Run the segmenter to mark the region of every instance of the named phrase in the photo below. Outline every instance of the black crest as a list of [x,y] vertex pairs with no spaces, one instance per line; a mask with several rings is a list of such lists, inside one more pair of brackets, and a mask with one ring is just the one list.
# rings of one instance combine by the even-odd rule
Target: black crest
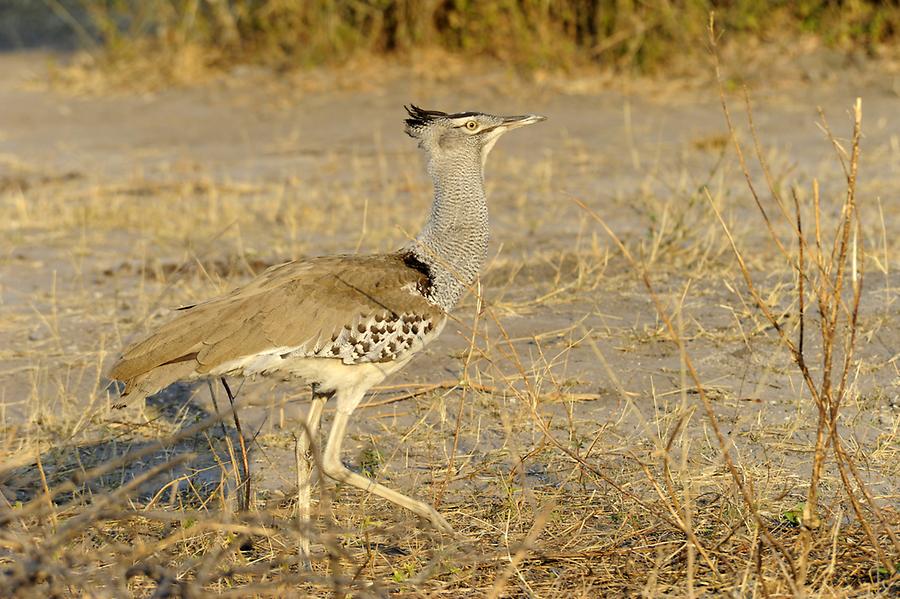
[[411,118],[405,120],[408,134],[413,135],[410,131],[426,127],[436,120],[445,118],[452,119],[475,116],[481,113],[476,112],[465,112],[449,114],[441,111],[423,109],[411,104],[404,107]]
[[446,113],[440,111],[426,110],[411,104],[404,107],[411,118],[405,120],[406,126],[413,128],[420,128],[428,125],[433,121],[439,118],[444,118],[450,116]]

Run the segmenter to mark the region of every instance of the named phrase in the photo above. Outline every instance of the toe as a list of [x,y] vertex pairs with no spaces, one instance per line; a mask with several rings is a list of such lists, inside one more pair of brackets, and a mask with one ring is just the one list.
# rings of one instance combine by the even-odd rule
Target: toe
[[450,534],[454,534],[454,530],[450,524],[438,513],[434,512],[431,519],[434,526],[440,531],[444,533]]

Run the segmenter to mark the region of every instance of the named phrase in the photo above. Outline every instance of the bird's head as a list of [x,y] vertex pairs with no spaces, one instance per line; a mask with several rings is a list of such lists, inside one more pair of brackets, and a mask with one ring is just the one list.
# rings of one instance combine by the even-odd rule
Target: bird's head
[[438,159],[453,162],[468,158],[480,160],[483,167],[487,156],[499,137],[509,130],[543,121],[545,117],[537,115],[505,116],[498,116],[477,112],[469,112],[450,114],[438,111],[425,110],[411,104],[406,109],[410,118],[406,119],[406,133],[419,141],[419,146],[428,152],[432,160]]

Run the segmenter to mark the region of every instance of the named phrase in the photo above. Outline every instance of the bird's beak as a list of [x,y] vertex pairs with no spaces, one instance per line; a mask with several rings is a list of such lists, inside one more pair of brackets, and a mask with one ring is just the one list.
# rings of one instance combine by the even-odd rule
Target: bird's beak
[[545,116],[533,115],[524,115],[503,117],[503,121],[500,126],[508,130],[537,123],[546,120]]

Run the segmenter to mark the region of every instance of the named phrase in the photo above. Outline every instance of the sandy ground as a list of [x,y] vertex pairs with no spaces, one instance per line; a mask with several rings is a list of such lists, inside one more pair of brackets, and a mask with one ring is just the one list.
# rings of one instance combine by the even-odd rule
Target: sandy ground
[[[64,475],[79,460],[96,462],[193,421],[212,409],[206,385],[176,387],[143,407],[115,410],[102,375],[123,345],[166,316],[167,308],[224,291],[274,262],[315,254],[387,250],[398,246],[422,224],[431,192],[415,144],[402,133],[403,103],[438,109],[545,114],[546,123],[507,135],[494,150],[487,171],[493,233],[492,260],[483,277],[484,313],[475,318],[475,298],[467,297],[442,337],[372,399],[383,405],[361,409],[346,445],[346,461],[407,492],[432,499],[450,460],[455,463],[451,489],[441,500],[451,522],[466,527],[453,507],[466,499],[504,495],[491,473],[524,467],[523,487],[538,489],[567,484],[570,474],[542,459],[543,433],[534,416],[600,468],[623,474],[629,452],[647,456],[689,409],[684,430],[699,468],[720,469],[695,393],[683,393],[681,359],[637,278],[600,228],[573,200],[583,200],[645,261],[667,307],[680,307],[684,338],[738,459],[756,481],[765,511],[776,514],[802,499],[815,421],[814,409],[788,356],[750,305],[732,254],[701,190],[707,185],[770,299],[791,323],[793,278],[770,242],[739,170],[714,86],[638,82],[628,85],[525,83],[489,69],[418,82],[410,72],[348,85],[294,75],[280,79],[246,69],[194,89],[78,96],[44,86],[45,55],[8,53],[0,56],[0,394],[7,497],[28,500],[39,486],[33,466],[37,450]],[[872,65],[801,80],[753,83],[754,120],[774,175],[785,191],[795,184],[807,207],[813,177],[821,182],[826,218],[834,218],[844,181],[834,150],[817,124],[816,106],[822,106],[837,137],[849,137],[852,100],[862,96],[865,134],[859,180],[866,272],[860,341],[843,423],[879,501],[897,506],[900,475],[897,465],[900,250],[900,99]],[[294,485],[292,441],[307,392],[296,382],[251,381],[239,393],[245,429],[259,432],[252,454],[261,503],[292,495]],[[201,441],[197,480],[212,484],[220,476]],[[742,137],[748,141],[740,94],[729,97]],[[832,507],[842,500],[836,484],[825,493]],[[530,405],[519,396],[527,387],[538,400]],[[465,378],[483,391],[452,386]],[[401,401],[386,401],[409,392],[422,393]],[[352,510],[374,510],[372,499]],[[395,509],[390,518],[411,519]]]

